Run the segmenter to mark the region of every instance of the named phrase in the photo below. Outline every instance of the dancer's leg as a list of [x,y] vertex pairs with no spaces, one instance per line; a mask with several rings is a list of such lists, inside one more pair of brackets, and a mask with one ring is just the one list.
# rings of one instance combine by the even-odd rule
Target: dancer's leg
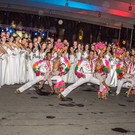
[[79,86],[85,83],[89,82],[89,78],[85,77],[87,78],[81,78],[76,82],[73,84],[69,86],[61,93],[62,95],[62,96],[66,97],[69,93]]
[[117,85],[116,95],[118,95],[120,93],[122,86],[127,80],[128,79],[122,79],[118,81],[118,87]]
[[100,81],[96,78],[92,76],[89,78],[89,82],[95,84],[100,85]]
[[131,91],[133,87],[134,85],[135,87],[135,77],[133,77],[127,80],[131,82],[131,86],[130,86],[128,91],[127,96],[129,96]]
[[39,76],[37,77],[33,80],[25,84],[16,90],[19,90],[20,93],[24,92],[26,90],[32,86],[40,81],[42,81],[44,77],[43,76]]

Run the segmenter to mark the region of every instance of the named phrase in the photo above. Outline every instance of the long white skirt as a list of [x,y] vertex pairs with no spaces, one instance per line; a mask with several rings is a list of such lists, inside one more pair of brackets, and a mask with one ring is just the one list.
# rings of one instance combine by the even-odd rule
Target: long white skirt
[[27,80],[30,81],[34,80],[35,76],[35,74],[33,70],[33,64],[32,60],[28,60],[27,65]]
[[19,78],[20,83],[25,83],[27,78],[26,75],[27,70],[25,69],[27,69],[26,66],[26,59],[25,55],[27,54],[23,53],[20,57],[20,69],[19,73],[20,71]]
[[112,65],[110,70],[110,74],[109,72],[107,79],[106,77],[106,82],[108,86],[115,87],[117,86],[118,82],[117,74],[116,69],[116,65]]
[[9,73],[10,67],[10,56],[8,56],[7,59],[6,69],[5,74],[5,83],[6,85],[10,85],[10,71]]
[[73,65],[72,63],[69,71],[68,74],[68,83],[75,83],[78,79],[79,81],[79,79],[75,73],[75,71],[76,63],[73,63]]
[[20,54],[17,54],[15,57],[15,67],[14,65],[15,71],[15,79],[16,81],[14,82],[18,84],[19,83],[19,79],[20,69]]
[[3,86],[5,83],[5,77],[6,73],[7,61],[8,61],[6,57],[5,59],[2,60],[2,81],[1,85]]

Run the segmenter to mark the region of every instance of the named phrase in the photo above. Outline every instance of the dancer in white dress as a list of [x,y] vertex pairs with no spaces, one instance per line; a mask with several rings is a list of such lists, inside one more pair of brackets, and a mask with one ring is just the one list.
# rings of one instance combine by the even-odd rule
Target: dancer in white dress
[[70,50],[69,61],[71,65],[71,67],[68,73],[68,83],[75,83],[78,78],[75,73],[74,70],[75,72],[76,62],[76,55],[74,51],[74,48],[72,47],[70,47]]
[[48,52],[52,52],[53,49],[51,44],[50,43],[47,45],[47,49],[45,51],[46,55]]
[[27,50],[28,45],[27,40],[26,38],[23,38],[21,42],[21,44],[23,48],[22,50],[21,48],[20,55],[20,83],[25,83],[27,80],[27,62],[26,58]]
[[128,62],[130,62],[130,51],[126,51],[125,58],[127,61]]
[[1,43],[0,46],[0,89],[3,84],[4,86],[2,79],[3,79],[2,76],[3,75],[2,68],[2,62],[5,58],[6,56],[7,58],[7,52],[2,46],[1,48]]
[[37,62],[38,60],[39,62],[39,58],[40,52],[39,54],[38,46],[37,42],[34,43],[33,56],[33,64]]
[[107,51],[105,53],[105,57],[109,62],[109,60],[111,56],[111,52],[110,54],[111,48],[109,45],[107,48]]
[[41,45],[42,46],[40,50],[40,59],[44,59],[46,55],[45,48],[46,50],[46,43],[44,42],[42,42]]
[[11,50],[13,50],[10,45],[9,46],[6,42],[6,38],[4,35],[2,38],[2,42],[1,46],[6,50],[7,54],[8,57],[5,57],[2,61],[2,85],[6,84],[9,85],[11,80],[10,79],[10,75],[9,70],[10,66],[9,63],[10,65],[9,60],[10,56],[12,52]]
[[89,44],[86,44],[85,47],[85,51],[84,49],[83,56],[82,55],[83,59],[87,59],[89,54]]
[[119,60],[119,59],[116,58],[116,54],[114,52],[113,56],[110,57],[110,67],[111,69],[109,73],[107,78],[106,79],[107,86],[108,85],[112,87],[116,87],[118,82],[117,74],[116,70],[116,66]]
[[81,46],[81,44],[78,44],[78,49],[76,51],[77,60],[79,61],[82,57],[83,52]]
[[10,45],[13,50],[12,51],[12,55],[10,55],[10,60],[9,61],[10,65],[9,63],[10,67],[9,70],[11,82],[12,85],[16,83],[15,80],[16,82],[15,74],[16,70],[15,69],[15,59],[16,55],[15,48],[17,48],[17,47],[13,42],[14,39],[13,36],[9,36],[9,40],[8,44]]
[[29,46],[27,53],[27,81],[32,81],[34,79],[35,75],[34,71],[33,70],[33,60],[32,62],[33,58],[33,54],[32,50],[33,46],[32,41],[29,41],[29,45],[28,48]]
[[15,74],[16,78],[16,83],[18,84],[20,81],[20,52],[23,48],[21,44],[19,43],[20,39],[20,38],[18,35],[15,39],[15,43],[19,48],[20,49],[16,48],[15,47],[16,56],[15,60],[16,60],[15,64],[16,62],[15,66],[16,64],[15,68],[16,66],[16,76]]
[[14,71],[13,73],[14,67],[14,63],[15,65],[14,60],[14,49],[10,44],[12,43],[12,38],[9,39],[11,40],[9,43],[8,41],[9,49],[7,50],[9,57],[8,55],[7,62],[6,75],[5,82],[6,80],[5,84],[9,85],[12,84],[13,86],[14,82]]
[[26,71],[26,51],[24,47],[21,51],[20,49],[20,74],[18,75],[20,75],[19,79],[20,83],[25,83],[27,78],[26,73],[27,69]]

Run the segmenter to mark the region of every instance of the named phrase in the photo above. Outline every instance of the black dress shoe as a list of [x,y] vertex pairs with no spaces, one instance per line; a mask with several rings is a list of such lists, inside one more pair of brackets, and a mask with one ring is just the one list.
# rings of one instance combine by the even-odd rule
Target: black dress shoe
[[111,89],[109,92],[108,90],[109,94],[113,94],[112,93]]
[[51,92],[50,95],[54,95],[54,92]]
[[41,95],[42,93],[41,89],[37,89],[36,92],[38,95]]

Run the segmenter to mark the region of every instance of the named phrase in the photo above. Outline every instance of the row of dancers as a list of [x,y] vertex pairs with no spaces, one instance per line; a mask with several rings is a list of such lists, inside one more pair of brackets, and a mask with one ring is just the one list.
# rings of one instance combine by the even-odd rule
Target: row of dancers
[[[133,49],[130,51],[123,47],[121,49],[119,46],[108,44],[107,46],[103,43],[94,43],[90,45],[88,44],[84,45],[74,40],[73,46],[69,46],[68,40],[64,40],[61,44],[61,40],[59,38],[55,43],[53,38],[48,38],[45,42],[41,42],[41,37],[35,38],[32,41],[24,38],[20,44],[20,37],[18,36],[15,38],[11,35],[8,37],[2,33],[1,35],[0,50],[0,69],[1,71],[0,86],[3,86],[5,84],[9,85],[19,83],[26,83],[22,90],[17,89],[16,93],[20,93],[29,87],[33,85],[32,81],[37,82],[37,78],[42,82],[39,90],[43,85],[46,79],[51,87],[51,93],[57,92],[61,92],[61,96],[68,96],[63,92],[67,93],[71,91],[83,83],[89,82],[93,83],[96,82],[96,84],[100,85],[99,95],[98,93],[99,98],[103,98],[107,96],[110,90],[109,86],[113,87],[117,86],[116,95],[119,95],[122,86],[131,88],[128,90],[131,92],[127,92],[127,96],[135,92],[131,89],[133,89],[135,80],[134,79],[135,68],[134,63],[135,50]],[[48,73],[46,68],[42,69],[42,65],[46,65],[48,67],[47,61],[49,56],[47,55],[51,55],[50,62],[51,62],[51,66]],[[67,89],[65,83],[74,83]],[[93,56],[91,64],[89,63],[91,54]],[[53,86],[52,80],[56,80],[56,84]],[[41,69],[43,73],[36,72]],[[34,64],[38,65],[33,68]],[[104,74],[100,76],[100,72]],[[34,70],[36,73],[35,75]]]
[[[58,49],[57,55],[55,58],[51,53],[47,53],[47,55],[46,59],[36,62],[33,66],[34,72],[35,72],[37,76],[34,80],[27,83],[22,86],[15,91],[16,93],[20,93],[31,87],[33,85],[39,82],[41,82],[37,91],[38,95],[39,94],[41,93],[41,89],[47,80],[51,89],[51,94],[58,93],[58,98],[66,97],[69,93],[79,86],[86,83],[91,83],[99,85],[98,97],[101,99],[107,98],[108,94],[112,92],[109,87],[106,83],[105,81],[110,71],[110,65],[108,60],[104,58],[104,51],[100,51],[98,57],[99,58],[94,58],[94,51],[90,50],[89,54],[87,59],[83,59],[79,60],[75,68],[75,73],[79,78],[76,82],[66,88],[66,85],[61,76],[67,73],[70,69],[70,64],[66,57],[62,57],[62,49]],[[116,95],[119,95],[123,84],[127,82],[129,82],[129,89],[126,94],[127,94],[128,98],[130,94],[135,94],[135,91],[133,90],[132,89],[135,84],[135,66],[133,69],[134,63],[134,56],[132,55],[130,56],[130,60],[129,67],[127,66],[124,55],[122,54],[118,63],[117,64],[116,71],[118,75],[117,76],[119,80],[118,87],[117,85]],[[55,80],[56,84],[55,83],[54,87],[52,81]]]

